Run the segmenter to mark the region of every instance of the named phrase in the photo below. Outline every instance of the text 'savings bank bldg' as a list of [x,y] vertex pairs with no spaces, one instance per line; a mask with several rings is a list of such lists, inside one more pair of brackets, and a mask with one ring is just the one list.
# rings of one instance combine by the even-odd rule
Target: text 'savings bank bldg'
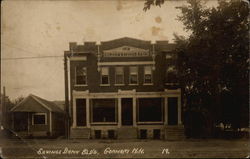
[[95,42],[85,42],[83,46],[76,43],[70,43],[70,47],[69,51],[65,51],[65,56],[67,60],[67,65],[65,74],[66,80],[66,94],[68,91],[70,98],[69,114],[71,119],[70,134],[70,138],[108,138],[129,139],[133,138],[172,139],[178,139],[182,137],[184,133],[182,124],[181,91],[179,87],[177,77],[176,60],[177,56],[173,51],[176,46],[165,41],[156,41],[154,44],[149,41],[140,40],[126,37],[109,41],[105,41],[98,44]]

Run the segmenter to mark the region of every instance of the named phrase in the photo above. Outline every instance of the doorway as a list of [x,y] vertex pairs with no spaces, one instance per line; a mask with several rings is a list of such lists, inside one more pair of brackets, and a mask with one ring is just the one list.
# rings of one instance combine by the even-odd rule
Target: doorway
[[177,125],[178,123],[178,97],[169,97],[168,100],[168,125]]
[[132,98],[124,98],[120,99],[123,101],[121,101],[122,109],[122,125],[133,125],[133,102]]

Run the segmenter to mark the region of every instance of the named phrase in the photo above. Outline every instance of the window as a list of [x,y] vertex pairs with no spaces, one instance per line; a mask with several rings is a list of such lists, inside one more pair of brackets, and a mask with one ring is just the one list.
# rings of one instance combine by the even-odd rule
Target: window
[[46,125],[47,124],[46,113],[36,113],[32,115],[32,119],[33,125]]
[[151,84],[152,82],[152,67],[150,66],[145,66],[144,69],[144,83],[147,84]]
[[139,98],[139,112],[138,110],[139,116],[139,122],[159,122],[163,121],[163,106],[162,99],[160,98]]
[[115,70],[115,84],[124,84],[124,72],[123,67],[116,67]]
[[129,79],[130,83],[131,84],[138,84],[138,68],[136,67],[130,67],[130,81]]
[[92,102],[92,121],[95,122],[116,122],[116,103],[115,99],[93,99]]
[[177,77],[177,71],[175,67],[176,66],[169,66],[166,71],[166,77],[165,77],[166,79],[166,83],[177,83],[178,82]]
[[76,85],[86,85],[87,83],[87,75],[86,71],[87,73],[86,67],[77,66],[76,69]]
[[108,85],[109,83],[109,68],[107,67],[102,67],[101,70],[101,84]]

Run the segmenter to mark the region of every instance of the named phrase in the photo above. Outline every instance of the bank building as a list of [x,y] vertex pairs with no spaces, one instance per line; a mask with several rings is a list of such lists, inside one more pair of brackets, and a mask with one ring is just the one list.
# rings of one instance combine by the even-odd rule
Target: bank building
[[184,138],[184,130],[182,122],[182,104],[181,89],[178,81],[177,56],[174,51],[176,45],[172,44],[167,41],[157,41],[153,42],[126,37],[122,38],[98,43],[94,42],[86,42],[80,45],[74,42],[69,42],[69,50],[64,52],[65,62],[65,87],[66,105],[68,105],[68,110],[70,119],[69,126],[69,134],[70,138],[103,139],[174,139],[180,139]]

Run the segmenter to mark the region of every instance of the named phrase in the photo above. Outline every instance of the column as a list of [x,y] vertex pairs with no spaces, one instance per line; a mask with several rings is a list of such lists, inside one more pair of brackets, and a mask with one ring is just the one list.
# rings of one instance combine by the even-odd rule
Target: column
[[133,97],[133,126],[136,127],[137,126],[136,119],[136,112],[137,114],[136,109],[136,97]]
[[77,99],[73,98],[73,128],[77,127],[76,126],[76,100]]
[[30,113],[28,111],[28,129],[27,127],[28,131],[28,136],[30,133],[30,116],[29,115]]
[[89,100],[91,99],[87,98],[86,99],[86,125],[89,129],[90,125],[90,105],[89,102],[90,104]]
[[118,126],[120,129],[121,125],[122,118],[122,114],[121,111],[122,113],[121,108],[121,98],[118,98]]
[[50,110],[49,116],[50,128],[50,135],[52,135],[52,112]]
[[164,104],[165,104],[164,108],[165,112],[164,110],[165,118],[164,116],[165,121],[164,119],[164,125],[168,125],[168,97],[165,97],[164,100]]
[[178,125],[181,125],[182,124],[181,117],[181,95],[179,95],[178,98]]
[[12,112],[11,114],[12,118],[12,130],[15,131],[14,127],[15,128],[14,124],[15,122],[14,118],[15,120],[14,115],[16,113]]

